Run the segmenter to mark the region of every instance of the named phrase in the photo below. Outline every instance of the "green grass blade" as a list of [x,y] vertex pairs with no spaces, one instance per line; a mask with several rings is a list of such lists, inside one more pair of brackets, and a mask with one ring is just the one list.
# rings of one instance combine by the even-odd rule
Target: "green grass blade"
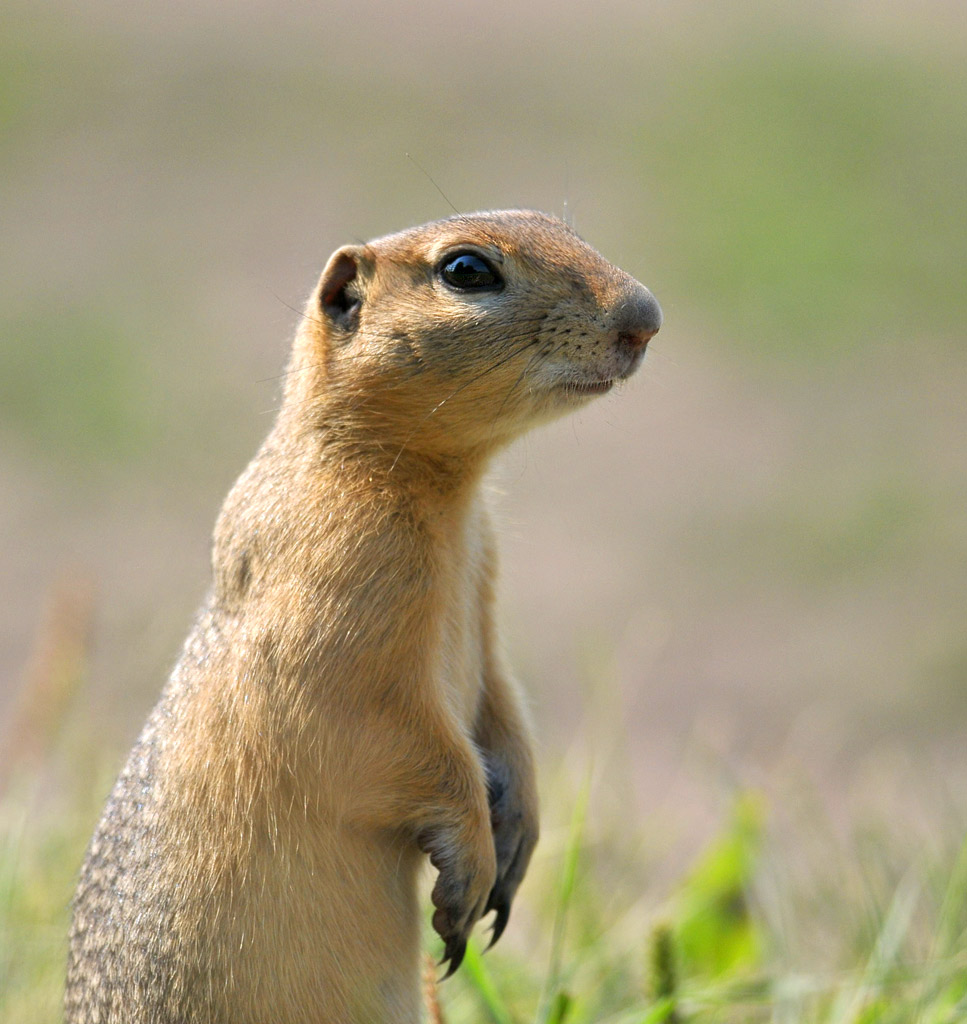
[[472,939],[468,944],[461,968],[465,973],[467,979],[479,997],[490,1017],[492,1024],[515,1024],[513,1017],[502,999],[492,978],[483,961],[482,955],[476,942]]
[[958,853],[945,893],[940,911],[933,953],[935,958],[951,955],[959,951],[963,913],[967,891],[967,837],[959,847]]
[[571,819],[568,837],[556,900],[548,975],[542,995],[537,1020],[541,1024],[551,1024],[551,1016],[559,994],[564,941],[568,914],[574,893],[585,829],[590,789],[590,778],[585,778],[576,800]]
[[854,988],[842,990],[829,1017],[830,1024],[850,1024],[864,1020],[863,1011],[878,995],[890,971],[895,965],[909,930],[920,892],[919,879],[911,872],[899,885],[891,903],[860,981]]
[[609,1018],[608,1024],[671,1024],[678,1019],[676,1012],[675,1000],[668,998],[658,1000],[645,1010],[636,1010],[624,1013],[615,1018]]
[[565,1024],[573,1005],[573,1001],[569,994],[561,990],[557,994],[553,1001],[548,1019],[548,1024]]

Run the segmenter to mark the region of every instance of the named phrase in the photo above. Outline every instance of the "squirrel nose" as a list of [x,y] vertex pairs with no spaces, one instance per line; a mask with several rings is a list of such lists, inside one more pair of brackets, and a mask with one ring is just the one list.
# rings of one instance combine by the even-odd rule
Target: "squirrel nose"
[[633,350],[643,349],[660,328],[663,318],[660,306],[650,291],[640,284],[618,307],[615,313],[612,326],[616,331],[619,343]]

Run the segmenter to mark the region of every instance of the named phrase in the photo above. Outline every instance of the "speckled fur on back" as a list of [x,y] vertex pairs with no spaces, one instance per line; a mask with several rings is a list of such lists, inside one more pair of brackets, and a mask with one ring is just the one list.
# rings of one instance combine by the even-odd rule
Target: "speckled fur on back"
[[213,537],[213,586],[174,671],[121,773],[91,843],[75,898],[65,1005],[67,1024],[417,1024],[420,1011],[418,875],[427,856],[436,870],[433,923],[455,970],[475,922],[492,911],[499,938],[537,838],[537,805],[528,733],[517,692],[502,663],[494,629],[495,544],[480,481],[493,454],[533,424],[574,409],[635,371],[661,315],[649,292],[586,245],[564,224],[539,213],[515,211],[455,217],[336,252],[327,265],[296,337],[279,418],[266,441],[227,497]]

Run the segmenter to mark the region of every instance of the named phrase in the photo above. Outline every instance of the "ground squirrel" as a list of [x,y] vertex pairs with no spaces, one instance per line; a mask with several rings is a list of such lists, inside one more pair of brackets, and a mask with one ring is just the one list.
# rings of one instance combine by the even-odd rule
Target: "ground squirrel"
[[433,916],[451,971],[459,965],[470,929],[491,911],[497,940],[537,839],[537,803],[527,725],[494,636],[495,549],[480,482],[492,455],[529,427],[577,408],[635,371],[662,317],[650,291],[602,258],[561,221],[533,211],[463,214],[338,251],[329,260],[297,331],[278,418],[262,448],[231,490],[218,519],[213,542],[213,584],[172,675],[120,774],[89,848],[74,903],[65,1005],[68,1024],[414,1024],[420,1019],[418,874],[425,854],[439,873],[432,891]]

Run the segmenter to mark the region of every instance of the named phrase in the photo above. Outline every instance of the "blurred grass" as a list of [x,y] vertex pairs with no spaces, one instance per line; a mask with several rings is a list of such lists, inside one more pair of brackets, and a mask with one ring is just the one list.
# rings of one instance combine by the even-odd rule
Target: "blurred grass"
[[54,310],[49,304],[13,321],[0,322],[0,330],[11,342],[0,347],[0,415],[5,426],[14,431],[35,450],[62,453],[63,457],[89,461],[144,458],[159,419],[157,399],[151,403],[150,368],[144,363],[144,348],[132,344],[129,332],[111,317],[110,306],[73,309],[60,305]]
[[[552,855],[562,874],[556,914],[586,915],[596,925],[593,939],[570,938],[562,974],[552,968],[545,980],[545,993],[535,1014],[533,992],[523,996],[520,978],[533,964],[496,953],[482,961],[475,947],[469,955],[470,966],[443,995],[449,1024],[486,1020],[496,1024],[592,1024],[656,1024],[764,1022],[810,1024],[957,1024],[967,1013],[967,953],[967,900],[963,883],[966,845],[891,877],[874,892],[851,889],[839,893],[836,905],[825,909],[847,926],[855,914],[869,914],[875,923],[867,944],[849,956],[837,945],[837,964],[822,970],[783,961],[776,937],[759,901],[764,820],[753,795],[739,795],[733,815],[681,883],[662,917],[639,906],[638,933],[616,933],[593,904],[594,848],[602,841],[572,832],[565,848]],[[578,861],[584,865],[577,886],[563,884]],[[802,918],[810,913],[808,901],[796,904],[795,916]],[[535,885],[551,884],[542,875]],[[790,856],[773,849],[771,856]]]
[[90,819],[73,808],[58,818],[40,813],[16,793],[0,802],[0,1020],[7,1024],[38,1024],[59,1020],[67,946],[68,907],[86,841]]
[[761,43],[689,70],[659,118],[640,141],[639,159],[674,210],[673,264],[681,275],[681,292],[697,298],[720,333],[749,354],[816,364],[857,351],[930,337],[956,344],[967,315],[967,197],[962,186],[967,165],[967,78],[962,65],[926,63],[913,55],[863,51],[817,40],[762,48]]
[[[607,849],[627,841],[627,823],[586,816],[586,791],[550,801],[553,819],[569,801],[574,807],[571,823],[552,824],[515,910],[519,926],[493,951],[482,957],[477,939],[469,947],[465,966],[437,992],[443,1024],[719,1024],[959,1024],[967,1015],[967,845],[958,846],[953,837],[873,881],[869,869],[890,859],[891,851],[881,846],[875,851],[854,846],[845,865],[826,850],[827,862],[811,869],[854,880],[817,905],[817,894],[795,889],[789,864],[802,858],[794,834],[777,843],[759,796],[740,792],[721,826],[666,899],[657,898],[647,879],[655,865],[645,856],[616,876]],[[59,1019],[69,899],[97,801],[79,793],[68,815],[43,810],[21,790],[0,801],[0,1023],[41,1024]],[[782,930],[808,928],[817,914],[831,931],[823,955],[797,963],[790,958]],[[779,926],[771,911],[778,877],[789,917]],[[845,938],[861,931],[866,939],[853,947]],[[439,954],[437,939],[429,935],[430,950]],[[817,823],[806,820],[797,824],[813,831]]]
[[[967,1014],[967,844],[956,821],[948,820],[912,858],[895,821],[855,832],[845,848],[823,841],[827,822],[786,810],[785,829],[776,829],[769,805],[759,792],[731,790],[719,828],[689,864],[675,864],[676,881],[660,893],[649,877],[661,873],[675,821],[665,821],[647,845],[629,818],[623,788],[633,766],[610,757],[607,774],[574,785],[573,749],[559,765],[544,764],[545,835],[516,908],[515,926],[497,949],[484,958],[474,939],[461,972],[433,995],[439,1024],[719,1024],[959,1024]],[[88,594],[81,588],[65,585],[38,635],[36,656],[7,748],[6,791],[0,798],[0,1024],[47,1024],[59,1019],[70,898],[87,839],[113,771],[108,752],[65,728],[67,695],[79,696],[87,685],[90,644]],[[593,680],[591,733],[601,732],[615,715],[600,680]],[[440,942],[429,931],[426,910],[427,943],[438,958]],[[818,950],[801,940],[807,934],[821,936]],[[824,880],[828,887],[803,885],[803,877]]]

